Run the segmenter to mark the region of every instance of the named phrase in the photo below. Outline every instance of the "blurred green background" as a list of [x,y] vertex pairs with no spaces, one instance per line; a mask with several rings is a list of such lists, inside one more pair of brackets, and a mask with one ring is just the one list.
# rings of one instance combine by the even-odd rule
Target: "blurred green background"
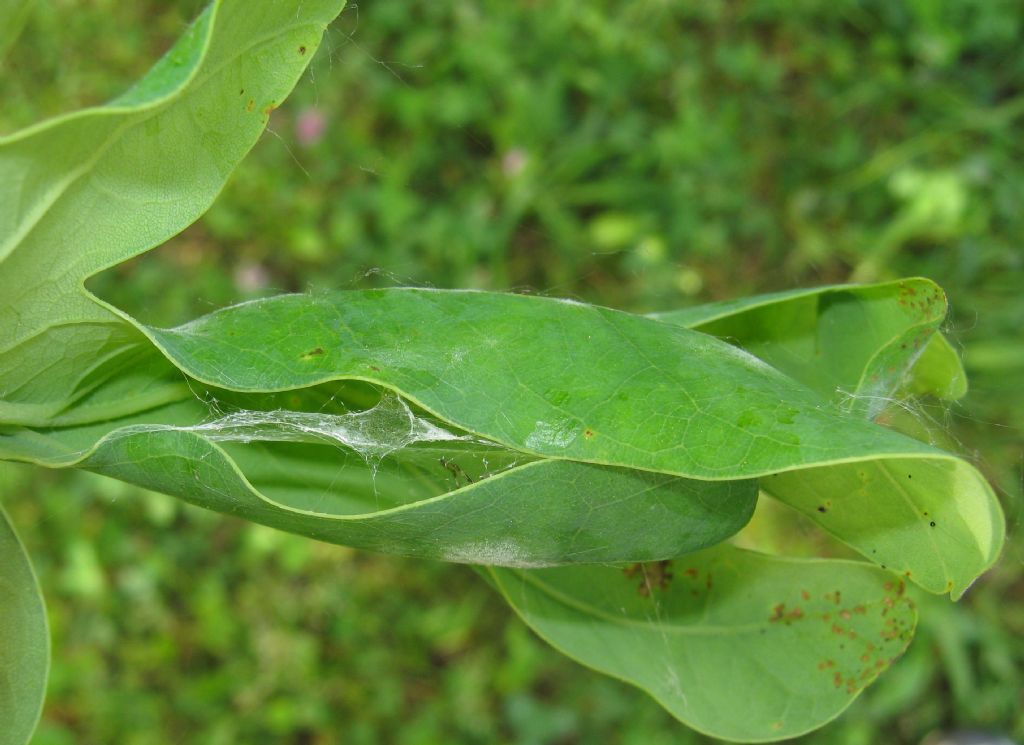
[[[664,2],[462,0],[428,3],[370,0],[343,12],[303,80],[205,218],[168,244],[95,280],[96,291],[151,323],[176,323],[236,300],[282,291],[414,284],[532,291],[646,311],[824,282],[928,275],[946,287],[953,307],[947,330],[964,355],[973,386],[965,401],[940,409],[921,403],[999,488],[1012,529],[1004,559],[958,605],[923,597],[921,630],[907,657],[836,722],[801,743],[917,743],[941,730],[985,729],[1024,741],[1024,552],[1020,541],[1024,466],[1024,6],[1017,0],[796,0]],[[707,743],[685,730],[640,692],[578,667],[537,641],[469,569],[365,554],[276,533],[98,477],[0,464],[0,493],[36,562],[54,626],[54,664],[39,745],[186,743]],[[0,67],[0,132],[113,97],[146,70],[200,9],[200,1],[39,0]]]

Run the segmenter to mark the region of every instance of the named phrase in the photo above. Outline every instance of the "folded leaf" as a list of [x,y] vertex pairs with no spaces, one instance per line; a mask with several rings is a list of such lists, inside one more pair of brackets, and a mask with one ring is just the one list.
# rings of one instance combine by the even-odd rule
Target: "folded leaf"
[[[470,292],[403,289],[310,296],[286,296],[234,306],[171,330],[146,329],[165,354],[190,377],[211,385],[254,393],[298,389],[330,380],[358,379],[390,388],[450,425],[525,455],[636,469],[702,480],[763,478],[763,488],[820,519],[822,506],[843,505],[823,525],[877,563],[899,568],[930,591],[960,593],[997,558],[1004,537],[1000,507],[989,486],[971,466],[942,451],[864,420],[859,414],[831,406],[812,391],[725,342],[680,327],[598,307],[543,298]],[[856,464],[873,473],[901,472],[901,487],[876,478],[869,503],[843,477],[831,478],[832,468],[849,474]],[[845,525],[843,514],[866,514],[873,509],[875,535]],[[957,556],[956,567],[936,559],[946,553]],[[941,531],[931,525],[942,514]]]
[[[838,407],[872,417],[881,414],[901,392],[956,398],[966,392],[966,377],[955,351],[937,330],[946,313],[945,295],[928,279],[910,279],[872,285],[836,286],[758,296],[655,315],[661,319],[705,331],[747,350],[830,397]],[[995,561],[1002,543],[1003,517],[994,494],[977,470],[964,461],[939,461],[914,459],[839,464],[774,475],[763,480],[761,489],[798,510],[874,562],[901,572],[931,592],[951,592],[958,597],[977,576],[977,546],[988,546],[989,561]]]
[[[0,433],[0,457],[50,465],[77,466],[167,493],[204,507],[324,541],[395,554],[468,563],[508,566],[544,566],[569,563],[660,559],[708,547],[734,534],[749,520],[758,494],[755,480],[699,481],[663,474],[560,460],[538,460],[475,438],[454,434],[417,417],[416,426],[433,430],[412,437],[413,414],[399,399],[387,399],[370,411],[342,415],[280,411],[237,412],[222,420],[203,421],[207,409],[193,398],[125,420],[39,432],[22,428]],[[362,417],[369,427],[353,432],[352,417]]]
[[966,391],[966,376],[954,350],[938,331],[947,309],[944,292],[929,279],[913,278],[871,285],[837,285],[767,294],[650,315],[655,318],[709,333],[737,345],[848,408],[857,408],[870,417],[878,413],[902,385],[915,394],[930,393],[946,399],[960,398]]

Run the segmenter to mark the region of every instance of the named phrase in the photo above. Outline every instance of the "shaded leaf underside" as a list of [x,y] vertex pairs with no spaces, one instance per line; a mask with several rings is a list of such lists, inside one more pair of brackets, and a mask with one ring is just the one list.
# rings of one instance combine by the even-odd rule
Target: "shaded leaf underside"
[[857,562],[784,560],[722,546],[678,559],[669,570],[634,573],[603,567],[569,567],[523,572],[491,568],[492,581],[525,622],[550,644],[579,662],[644,689],[675,716],[697,730],[730,740],[761,741],[797,736],[834,718],[906,649],[916,624],[916,612],[904,595],[904,584],[888,573]]

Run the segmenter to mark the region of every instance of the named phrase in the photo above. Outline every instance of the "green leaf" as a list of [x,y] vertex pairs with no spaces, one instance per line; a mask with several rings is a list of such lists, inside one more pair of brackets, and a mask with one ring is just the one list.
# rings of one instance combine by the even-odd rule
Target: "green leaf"
[[128,323],[85,291],[84,279],[165,241],[198,218],[219,192],[232,170],[263,132],[271,110],[289,93],[319,43],[326,24],[341,10],[341,0],[309,0],[301,4],[224,0],[210,6],[173,47],[134,88],[105,106],[76,112],[30,128],[0,140],[0,422],[45,425],[74,402],[90,394],[121,367],[109,364],[132,348],[146,346],[146,340]]
[[889,573],[857,562],[783,559],[721,546],[666,564],[618,569],[606,567],[570,567],[529,571],[493,569],[488,572],[494,584],[530,628],[560,651],[589,667],[642,688],[686,725],[717,738],[748,742],[783,739],[803,734],[832,720],[907,648],[917,617],[901,581]]
[[389,397],[370,410],[354,413],[304,412],[239,410],[219,420],[204,421],[207,409],[196,400],[176,403],[125,420],[40,432],[20,428],[0,433],[0,457],[61,466],[75,465],[179,497],[194,504],[314,538],[370,550],[458,562],[512,566],[542,566],[565,563],[660,559],[710,546],[737,532],[749,519],[758,493],[755,480],[696,481],[663,474],[558,460],[539,461],[488,442],[452,433],[414,415],[400,399]]
[[[966,391],[966,377],[955,351],[937,330],[945,315],[946,305],[943,292],[927,279],[910,279],[872,285],[837,286],[767,295],[660,314],[656,317],[711,333],[747,350],[829,397],[840,407],[872,417],[882,413],[900,393],[931,394],[954,399]],[[761,489],[813,519],[832,534],[878,564],[900,572],[931,592],[951,592],[958,597],[977,576],[977,546],[988,546],[988,562],[994,562],[1002,545],[1003,519],[999,504],[981,475],[965,461],[913,460],[847,463],[776,474],[763,480]]]
[[909,379],[905,383],[906,393],[912,395],[933,395],[942,400],[956,401],[966,395],[968,388],[967,376],[960,357],[947,338],[941,334],[935,334],[930,338],[923,351],[913,365]]
[[[721,480],[767,477],[764,488],[818,519],[821,505],[835,512],[823,525],[875,562],[898,568],[931,591],[959,594],[997,558],[1003,541],[1003,522],[999,505],[989,486],[971,466],[946,453],[829,406],[813,392],[728,344],[680,327],[601,308],[537,297],[408,289],[275,298],[225,309],[173,330],[149,330],[157,344],[187,375],[209,384],[237,390],[271,392],[342,378],[360,379],[391,388],[445,422],[525,455],[659,472],[692,479]],[[900,473],[900,485],[874,477],[875,492],[849,491],[849,476],[861,473]],[[870,514],[875,530],[871,535],[843,521],[843,515]],[[941,530],[930,525],[942,515]],[[942,556],[956,556],[955,567]]]
[[[438,447],[375,464],[310,442],[288,448],[262,440],[259,453],[210,430],[207,410],[193,401],[189,386],[128,319],[85,292],[83,280],[160,242],[193,221],[209,204],[232,169],[263,130],[271,107],[288,93],[341,3],[303,3],[300,15],[288,3],[215,3],[141,82],[108,106],[67,116],[0,141],[0,225],[0,423],[0,452],[6,457],[57,466],[77,464],[151,486],[208,506],[322,539],[405,554],[520,565],[570,561],[665,557],[707,546],[737,531],[750,516],[757,493],[754,481],[710,484],[663,475],[571,463],[532,464],[523,454],[508,458],[488,444],[490,461],[518,460],[485,483],[453,484],[448,468],[470,470],[486,456]],[[288,438],[288,422],[263,424],[263,435]],[[632,527],[642,520],[661,524],[654,532]],[[144,445],[167,456],[140,455]],[[196,472],[207,474],[203,489],[197,485]]]
[[955,352],[937,331],[947,312],[944,292],[929,279],[913,278],[870,285],[837,285],[762,295],[656,314],[651,317],[709,333],[733,343],[848,408],[860,410],[869,418],[879,413],[902,385],[917,396],[929,393],[945,399],[956,399],[966,392],[966,377]]
[[0,613],[0,698],[0,745],[24,745],[29,742],[41,714],[49,666],[49,634],[43,599],[29,559],[5,512],[0,508]]

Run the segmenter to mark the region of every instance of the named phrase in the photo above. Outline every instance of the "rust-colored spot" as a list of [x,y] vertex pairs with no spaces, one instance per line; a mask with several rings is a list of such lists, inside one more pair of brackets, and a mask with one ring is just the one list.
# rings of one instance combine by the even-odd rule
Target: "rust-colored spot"
[[777,731],[782,729],[784,725],[784,721],[776,721],[771,724],[772,731]]
[[838,624],[833,624],[831,630],[833,634],[841,635],[845,633],[845,629]]
[[636,563],[623,569],[623,574],[630,579],[638,574],[642,576],[637,588],[639,594],[644,597],[649,597],[653,588],[664,590],[668,588],[674,575],[671,570],[672,560],[663,560],[658,562],[642,563]]
[[858,605],[853,608],[853,613],[859,615],[866,615],[866,607],[863,605]]
[[378,366],[374,365],[371,365],[369,366],[371,370],[376,372],[380,372],[381,370]]
[[843,682],[843,678],[841,672],[836,671],[833,676],[833,682],[835,687],[837,688],[841,687]]
[[584,432],[584,438],[588,440],[594,438],[594,431],[588,428]]
[[306,53],[307,49],[305,45],[299,46],[298,51],[299,55],[303,55]]
[[785,603],[779,603],[773,607],[772,614],[769,618],[769,622],[776,622],[780,620],[784,617],[785,613]]
[[306,359],[318,356],[324,356],[324,351],[322,347],[317,347],[308,352],[302,357]]
[[805,590],[801,590],[801,596],[804,601],[809,601],[811,596],[809,592]]
[[272,101],[265,107],[264,106],[263,112],[265,116],[269,116],[276,107],[276,103]]
[[254,99],[250,99],[247,104],[246,107],[246,111],[250,112],[254,110],[255,103]]
[[823,671],[827,669],[831,668],[835,666],[835,662],[829,658],[818,663],[817,668]]
[[822,616],[822,620],[826,622],[830,621],[831,619],[831,614],[829,613],[824,613]]
[[843,609],[839,614],[843,620],[849,620],[853,617],[849,610]]
[[699,571],[695,568],[688,568],[682,573],[686,576],[695,579],[699,576]]
[[860,661],[866,663],[870,661],[870,654],[866,653],[862,655],[861,654]]
[[892,591],[894,586],[892,581],[888,581],[884,583],[883,588],[886,591]]

